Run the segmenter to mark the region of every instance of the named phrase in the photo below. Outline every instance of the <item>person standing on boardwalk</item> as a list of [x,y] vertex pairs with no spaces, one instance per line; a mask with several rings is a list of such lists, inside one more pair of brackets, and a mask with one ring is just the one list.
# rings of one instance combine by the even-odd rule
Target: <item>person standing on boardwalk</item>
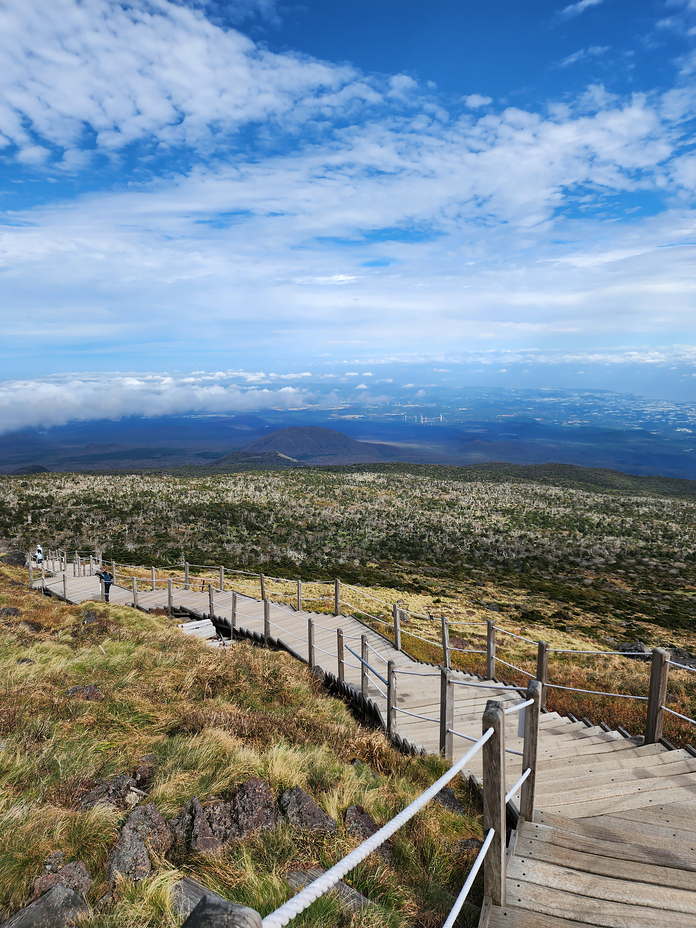
[[39,543],[36,548],[35,555],[35,559],[38,566],[41,567],[43,563],[43,551],[42,547]]
[[113,582],[113,576],[106,568],[101,571],[97,571],[96,575],[100,578],[103,584],[104,594],[104,601],[108,603],[109,601],[109,596],[110,588]]

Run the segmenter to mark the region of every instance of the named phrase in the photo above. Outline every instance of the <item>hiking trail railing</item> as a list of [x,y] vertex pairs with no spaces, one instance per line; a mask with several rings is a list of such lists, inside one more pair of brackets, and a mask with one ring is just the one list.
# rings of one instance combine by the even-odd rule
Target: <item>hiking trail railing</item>
[[[407,652],[402,643],[403,636],[425,643],[441,654],[439,666],[448,671],[452,669],[452,657],[458,653],[478,655],[485,659],[486,679],[496,681],[498,665],[541,683],[541,709],[545,710],[548,691],[552,690],[646,702],[645,744],[657,742],[662,738],[665,713],[696,726],[696,720],[667,706],[667,678],[669,667],[696,672],[695,668],[670,660],[668,651],[653,649],[647,696],[566,686],[549,681],[550,656],[643,658],[647,663],[651,652],[551,648],[548,644],[511,631],[490,618],[486,622],[455,621],[415,612],[405,608],[402,603],[389,603],[356,586],[344,583],[340,579],[311,581],[292,580],[219,565],[173,564],[158,568],[124,564],[111,560],[109,564],[114,586],[130,590],[134,607],[140,608],[139,593],[167,587],[167,606],[170,612],[174,609],[173,589],[208,591],[209,616],[222,619],[234,633],[239,605],[244,598],[253,599],[256,588],[264,605],[264,638],[267,644],[274,626],[294,639],[304,640],[271,620],[270,605],[301,612],[305,602],[319,603],[336,617],[347,614],[366,624],[377,623],[381,635],[399,651]],[[384,701],[388,732],[394,731],[397,713],[407,711],[395,706],[396,669],[387,663],[381,671],[373,666],[365,640],[360,640],[360,653],[345,644],[345,637],[339,628],[337,646],[337,674],[340,680],[345,680],[345,652],[354,658],[361,672],[361,692],[365,697],[371,685]],[[67,574],[76,578],[91,576],[104,565],[102,552],[90,553],[76,551],[70,563],[66,550],[50,550],[40,566],[29,557],[30,581],[33,585],[33,569],[40,570],[43,588],[47,590],[46,571],[63,574],[63,598],[67,599]],[[532,646],[536,651],[536,673],[500,657],[500,635]],[[425,637],[410,629],[402,629],[405,618],[428,620],[439,625],[439,640]],[[451,630],[466,629],[483,640],[480,648],[459,647],[451,644]],[[307,641],[310,666],[315,666],[316,652],[336,657],[314,644],[314,628],[331,630],[310,618],[308,622]],[[378,605],[389,618],[375,609],[371,612],[343,598],[344,590]],[[232,593],[231,610],[225,615],[216,608],[215,595],[222,592]],[[251,584],[254,590],[243,591],[233,588],[241,581]],[[449,711],[444,694],[441,701],[441,720]],[[169,571],[169,576],[157,577],[157,571]],[[451,757],[451,751],[441,744],[441,751]],[[441,721],[430,718],[431,722],[442,725]],[[100,599],[104,599],[103,581]],[[183,566],[183,576],[176,576]],[[372,648],[381,661],[385,660]]]

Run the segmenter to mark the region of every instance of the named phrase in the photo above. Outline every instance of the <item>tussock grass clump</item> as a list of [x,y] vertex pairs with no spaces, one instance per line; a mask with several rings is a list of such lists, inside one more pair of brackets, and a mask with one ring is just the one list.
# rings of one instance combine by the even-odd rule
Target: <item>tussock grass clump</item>
[[[289,656],[238,642],[224,651],[182,636],[169,618],[96,602],[76,607],[26,591],[23,571],[0,566],[0,604],[18,607],[21,615],[0,618],[0,920],[27,903],[49,853],[61,849],[67,861],[83,860],[96,881],[88,896],[93,912],[80,923],[85,928],[174,928],[182,921],[171,908],[170,886],[186,872],[227,897],[268,913],[293,894],[284,879],[289,870],[332,865],[360,842],[345,829],[346,807],[359,804],[380,824],[395,815],[445,769],[439,758],[409,758],[397,753],[381,734],[359,725],[341,701],[327,697],[314,676]],[[166,819],[175,816],[190,799],[230,798],[251,775],[267,779],[275,795],[300,784],[338,824],[337,834],[328,837],[281,826],[237,844],[217,858],[172,851],[141,884],[120,884],[114,907],[98,910],[96,903],[106,891],[104,863],[129,812],[101,805],[83,812],[79,801],[102,778],[133,772],[144,755],[154,754],[154,771],[148,784],[149,797]],[[477,806],[463,784],[456,787],[468,816],[456,816],[433,804],[394,837],[391,864],[375,853],[345,879],[376,905],[349,917],[331,897],[319,901],[294,924],[306,926],[350,925],[356,928],[441,925],[472,861],[455,850],[462,838],[482,836]],[[85,608],[97,612],[97,623],[82,625]],[[68,695],[70,687],[95,686],[96,690]],[[377,780],[365,766],[351,764],[356,757],[380,776]]]

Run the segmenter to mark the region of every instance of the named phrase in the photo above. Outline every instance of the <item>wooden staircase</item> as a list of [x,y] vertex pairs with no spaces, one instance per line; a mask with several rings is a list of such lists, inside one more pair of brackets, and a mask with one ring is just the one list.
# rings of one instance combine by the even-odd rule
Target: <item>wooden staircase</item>
[[[530,821],[521,818],[508,843],[506,874],[500,900],[485,899],[478,928],[696,928],[696,753],[693,749],[673,750],[663,743],[648,744],[615,731],[547,713],[539,716],[534,811]],[[239,595],[236,601],[236,632],[262,639],[270,627],[270,640],[304,660],[322,666],[374,701],[386,715],[384,669],[390,664],[395,674],[394,729],[404,745],[434,754],[442,748],[440,725],[443,685],[441,669],[417,663],[383,636],[351,616],[305,613]],[[454,756],[461,756],[469,743],[482,735],[482,713],[491,698],[509,709],[520,700],[520,693],[454,670],[447,678],[455,691],[450,726],[465,739],[454,741]],[[210,600],[206,592],[176,588],[172,593],[160,588],[139,593],[139,608],[183,608],[198,619],[182,629],[203,638],[217,637],[214,626],[206,619]],[[99,599],[99,584],[95,577],[72,577],[70,569],[47,580],[43,588],[72,602]],[[508,752],[502,765],[502,784],[516,784],[523,770],[517,715],[504,715],[503,736]],[[215,592],[215,615],[229,616],[233,601],[231,591]],[[367,640],[375,672],[366,681],[359,657],[362,637]],[[111,591],[111,602],[131,605],[133,592],[115,584]],[[483,756],[479,751],[466,772],[479,782],[483,776]],[[339,627],[346,643],[345,661],[341,666]],[[520,803],[518,790],[510,801]]]

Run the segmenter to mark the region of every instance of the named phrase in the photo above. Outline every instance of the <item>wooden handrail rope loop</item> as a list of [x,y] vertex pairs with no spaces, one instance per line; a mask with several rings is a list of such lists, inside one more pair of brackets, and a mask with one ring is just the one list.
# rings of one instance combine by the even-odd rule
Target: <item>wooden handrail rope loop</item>
[[353,869],[412,818],[460,772],[470,760],[489,740],[493,735],[492,728],[481,736],[471,748],[442,776],[410,804],[390,821],[316,880],[308,885],[295,896],[262,920],[263,928],[282,928],[320,897],[334,887],[339,880]]

